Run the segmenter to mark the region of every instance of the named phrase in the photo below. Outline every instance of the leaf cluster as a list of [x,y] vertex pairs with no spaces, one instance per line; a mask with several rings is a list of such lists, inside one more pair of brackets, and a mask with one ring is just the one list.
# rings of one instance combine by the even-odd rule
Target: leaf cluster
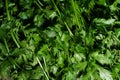
[[120,10],[119,6],[120,2],[119,0],[112,0],[114,1],[108,0],[0,0],[0,58],[0,79],[5,80],[29,80],[33,79],[48,80],[119,80],[120,70],[120,30],[119,25],[120,27],[120,13],[119,15]]

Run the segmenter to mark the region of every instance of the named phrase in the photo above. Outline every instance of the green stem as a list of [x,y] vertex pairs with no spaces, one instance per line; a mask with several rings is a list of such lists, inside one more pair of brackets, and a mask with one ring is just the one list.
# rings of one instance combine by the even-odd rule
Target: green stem
[[10,16],[8,8],[8,0],[5,0],[6,3],[5,3],[7,16],[7,19],[10,20]]
[[20,43],[20,42],[19,38],[15,32],[13,32],[14,35],[17,42]]
[[13,33],[13,30],[10,30],[10,33],[12,37],[18,48],[20,48],[20,46],[17,41]]
[[73,34],[69,27],[68,26],[66,22],[63,23],[66,25],[66,26],[69,32],[71,37],[73,36]]
[[40,5],[43,6],[45,6],[38,0],[37,0]]
[[37,58],[39,57],[36,57],[37,61],[38,61],[39,65],[41,68],[43,72],[46,77],[47,80],[49,80],[49,79],[41,63],[39,59]]
[[7,42],[5,38],[4,37],[4,41],[8,54],[9,52],[9,50]]
[[43,58],[45,69],[45,70],[48,76],[49,76],[46,63],[44,56]]
[[[53,4],[54,5],[56,10],[58,13],[60,17],[61,18],[61,14],[57,6],[54,1],[55,0],[51,0]],[[71,37],[73,36],[73,34],[69,27],[68,26],[66,22],[64,22],[64,23],[67,28],[69,32]],[[63,19],[61,19],[61,20],[62,20]]]
[[61,14],[57,6],[53,0],[52,1],[53,5],[54,5],[56,10],[61,17]]
[[82,26],[84,29],[84,25],[85,26],[83,17],[81,15],[80,8],[78,8],[78,6],[75,2],[74,0],[71,0],[71,4],[74,12],[76,23],[78,25],[79,29],[82,29]]
[[43,10],[40,5],[39,5],[37,1],[35,1],[35,2],[40,9]]
[[77,8],[75,2],[72,0],[71,1],[72,5],[75,16],[76,21],[79,28],[80,28],[80,25],[77,13]]

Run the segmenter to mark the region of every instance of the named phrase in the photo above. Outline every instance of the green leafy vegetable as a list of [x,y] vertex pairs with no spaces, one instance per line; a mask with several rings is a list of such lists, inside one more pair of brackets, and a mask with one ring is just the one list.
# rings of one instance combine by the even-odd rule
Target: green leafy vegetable
[[36,80],[34,79],[41,80],[120,80],[120,40],[120,0],[0,0],[0,80]]

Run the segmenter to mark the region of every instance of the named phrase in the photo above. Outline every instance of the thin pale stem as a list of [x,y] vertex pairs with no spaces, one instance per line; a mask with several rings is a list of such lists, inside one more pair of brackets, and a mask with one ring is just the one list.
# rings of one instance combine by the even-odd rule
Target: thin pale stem
[[8,0],[4,0],[7,2],[5,3],[7,16],[8,22],[10,20],[10,16],[8,8]]
[[55,0],[52,0],[52,2],[55,7],[55,8],[61,18],[61,14],[57,6],[54,1]]
[[8,53],[9,53],[9,49],[6,39],[4,37],[4,42]]
[[46,73],[48,74],[46,75],[50,75],[48,73],[46,61],[44,57],[43,58],[44,64]]
[[20,48],[20,46],[15,37],[13,33],[13,30],[10,30],[10,33],[14,41],[18,48]]
[[64,22],[64,23],[67,28],[69,32],[71,37],[73,36],[73,34],[69,27],[68,26],[66,22]]
[[45,71],[38,57],[36,57],[37,61],[38,61],[39,65],[41,68],[43,72],[46,77],[47,80],[49,80],[48,76]]
[[43,10],[37,1],[35,1],[35,2],[40,9]]

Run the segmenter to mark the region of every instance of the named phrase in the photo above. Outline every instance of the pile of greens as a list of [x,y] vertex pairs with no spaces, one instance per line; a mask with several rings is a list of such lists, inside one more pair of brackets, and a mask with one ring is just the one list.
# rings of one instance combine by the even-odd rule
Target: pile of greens
[[32,80],[36,79],[41,80],[119,80],[120,78],[120,38],[120,0],[0,0],[0,80]]

